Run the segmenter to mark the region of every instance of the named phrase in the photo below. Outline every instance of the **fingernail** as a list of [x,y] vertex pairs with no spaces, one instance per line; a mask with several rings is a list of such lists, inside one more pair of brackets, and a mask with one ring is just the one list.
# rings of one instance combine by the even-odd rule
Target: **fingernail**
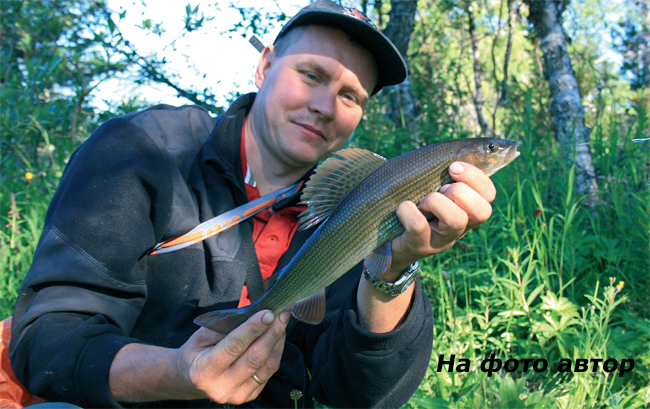
[[271,311],[267,311],[263,316],[262,319],[262,323],[266,325],[271,325],[274,320],[275,316],[274,315]]
[[450,185],[448,184],[444,185],[439,189],[440,194],[441,193],[443,193],[448,189]]
[[450,173],[459,174],[463,172],[464,170],[464,168],[462,164],[458,162],[454,162],[449,166]]
[[285,324],[287,323],[290,317],[290,316],[289,312],[285,311],[284,311],[280,313],[279,318],[282,323]]

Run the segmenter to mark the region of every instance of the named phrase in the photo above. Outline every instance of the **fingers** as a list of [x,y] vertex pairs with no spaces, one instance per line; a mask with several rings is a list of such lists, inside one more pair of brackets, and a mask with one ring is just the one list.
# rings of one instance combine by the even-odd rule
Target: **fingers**
[[229,367],[245,352],[252,343],[267,331],[276,318],[271,311],[260,311],[247,320],[244,324],[239,326],[229,334],[217,345],[212,353],[215,356],[214,363],[219,366]]
[[248,346],[245,353],[241,354],[229,367],[226,376],[233,379],[240,379],[243,384],[248,383],[254,373],[261,381],[266,382],[279,368],[280,360],[284,345],[286,323],[290,314],[284,310],[266,331],[252,342]]
[[464,183],[487,201],[491,203],[496,198],[496,189],[490,178],[482,171],[476,167],[470,164],[459,162],[455,162],[450,165],[449,170],[450,176],[457,182]]
[[424,198],[420,205],[420,210],[431,213],[436,217],[428,223],[432,231],[431,246],[437,248],[446,248],[448,244],[452,244],[467,228],[468,220],[468,214],[452,200],[445,195],[436,192]]
[[[461,236],[467,227],[468,221],[468,214],[450,199],[441,193],[435,192],[426,197],[420,204],[419,209],[411,202],[402,209],[410,216],[400,220],[404,224],[409,245],[420,253],[420,258],[443,251],[450,247],[456,239]],[[422,212],[430,213],[434,216],[431,221],[427,221]],[[400,216],[398,206],[398,219]],[[420,220],[415,222],[416,217]]]
[[492,211],[492,207],[486,199],[466,184],[461,182],[457,182],[450,185],[443,186],[441,193],[450,200],[466,214],[467,218],[467,230],[475,227],[485,222],[491,215]]
[[[290,314],[285,311],[275,316],[271,311],[262,311],[257,313],[225,337],[203,328],[198,330],[182,348],[189,350],[186,360],[190,362],[186,371],[191,384],[215,402],[239,404],[254,399],[261,391],[270,377],[278,370],[284,345],[286,325]],[[257,376],[261,383],[256,382],[251,376]]]
[[458,162],[455,162],[450,165],[449,171],[452,178],[457,182],[441,187],[440,192],[450,199],[468,215],[468,222],[466,231],[475,227],[485,222],[492,215],[492,208],[490,204],[496,197],[496,189],[489,177],[484,174],[481,170],[470,164]]
[[[403,202],[398,208],[396,213],[405,228],[405,233],[393,241],[393,263],[390,270],[395,270],[411,263],[418,259],[441,252],[452,246],[454,242],[469,230],[485,222],[492,215],[492,207],[490,203],[496,197],[496,190],[491,180],[481,170],[470,164],[455,162],[449,168],[450,175],[456,182],[442,187],[439,192],[435,192],[425,197],[419,204],[419,209],[411,202]],[[425,217],[422,212],[428,213],[430,217]]]
[[[272,351],[264,363],[255,373],[250,376],[250,380],[256,383],[255,388],[261,391],[271,377],[279,368],[285,342],[286,335],[284,333],[275,345]],[[257,379],[252,378],[254,374]]]

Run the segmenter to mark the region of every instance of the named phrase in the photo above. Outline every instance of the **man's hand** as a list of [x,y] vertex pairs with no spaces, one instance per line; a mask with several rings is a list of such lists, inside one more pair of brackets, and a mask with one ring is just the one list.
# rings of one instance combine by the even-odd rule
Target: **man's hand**
[[[396,214],[406,229],[405,233],[393,240],[392,245],[393,263],[390,271],[400,272],[409,265],[422,258],[439,253],[449,248],[469,230],[485,222],[491,216],[492,208],[490,204],[496,196],[496,190],[490,178],[477,168],[467,163],[454,162],[450,167],[450,174],[456,182],[442,187],[439,192],[435,192],[425,197],[418,206],[411,202],[404,202],[399,205]],[[432,214],[434,217],[430,222],[420,211]]]
[[[111,391],[118,401],[135,402],[140,401],[210,399],[218,403],[241,404],[255,399],[262,390],[271,376],[278,370],[284,346],[286,324],[290,315],[285,310],[276,317],[269,311],[260,311],[226,336],[203,328],[197,330],[179,350],[139,344],[128,344],[119,351],[110,367],[109,382]],[[254,380],[254,374],[260,382]]]
[[[216,333],[205,328],[199,329],[180,350],[179,371],[184,377],[186,381],[204,395],[199,397],[207,397],[220,404],[230,403],[238,405],[255,399],[263,389],[267,381],[279,368],[286,334],[285,329],[290,314],[286,311],[282,312],[276,321],[271,311],[261,311],[253,316],[245,323],[226,336]],[[261,384],[254,379],[253,374],[257,377]]]
[[[392,241],[392,262],[388,272],[382,277],[386,281],[395,281],[409,265],[422,258],[439,253],[449,248],[469,230],[483,223],[490,217],[492,210],[491,203],[496,195],[496,190],[491,180],[479,169],[466,163],[454,162],[450,167],[450,175],[456,182],[442,187],[439,192],[431,193],[422,200],[419,205],[407,201],[400,204],[396,212],[406,231]],[[357,293],[357,305],[360,316],[360,324],[370,331],[378,333],[387,332],[397,327],[407,314],[412,298],[414,285],[402,294],[394,297],[382,293],[372,287],[365,279],[361,278]],[[429,221],[422,212],[430,214]]]

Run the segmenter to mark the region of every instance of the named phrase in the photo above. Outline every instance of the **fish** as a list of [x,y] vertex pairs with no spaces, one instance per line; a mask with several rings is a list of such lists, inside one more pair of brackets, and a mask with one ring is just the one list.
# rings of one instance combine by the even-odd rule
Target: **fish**
[[373,152],[357,148],[349,148],[337,151],[320,165],[305,186],[300,203],[308,206],[299,216],[299,229],[303,230],[316,225],[321,224],[285,267],[271,277],[271,286],[259,300],[252,304],[241,308],[208,312],[196,317],[194,323],[226,335],[258,311],[269,310],[276,314],[288,309],[295,318],[309,324],[319,324],[325,315],[325,288],[331,284],[364,259],[377,280],[391,266],[391,241],[405,231],[396,214],[397,205],[407,200],[417,204],[426,196],[453,182],[448,170],[451,162],[460,161],[475,165],[489,177],[519,157],[518,142],[494,138],[467,138],[432,144],[388,160]]

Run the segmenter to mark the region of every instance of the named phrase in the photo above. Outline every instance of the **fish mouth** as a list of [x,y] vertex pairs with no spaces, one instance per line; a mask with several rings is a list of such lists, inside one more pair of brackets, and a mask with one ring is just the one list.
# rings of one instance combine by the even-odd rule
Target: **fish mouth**
[[506,162],[503,166],[507,165],[508,164],[519,156],[521,152],[520,153],[517,149],[520,143],[521,142],[513,141],[509,144],[509,146],[497,155],[500,156],[498,157],[505,158]]

